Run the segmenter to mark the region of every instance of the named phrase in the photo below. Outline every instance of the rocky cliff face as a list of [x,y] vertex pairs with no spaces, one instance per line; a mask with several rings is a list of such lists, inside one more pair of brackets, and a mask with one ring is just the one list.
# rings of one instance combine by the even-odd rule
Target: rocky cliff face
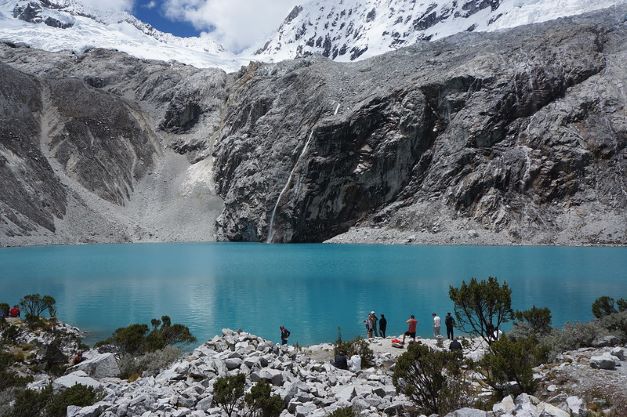
[[625,179],[627,131],[624,86],[627,80],[624,11],[620,9],[492,34],[468,33],[407,48],[357,63],[341,64],[317,56],[274,64],[252,64],[236,73],[135,59],[117,52],[95,49],[84,54],[52,53],[9,45],[0,46],[0,118],[0,173],[3,183],[0,211],[2,243],[144,240],[219,240],[288,242],[363,241],[446,243],[627,243]]
[[[225,116],[226,124],[216,150],[218,192],[225,198],[225,209],[218,222],[222,238],[229,240],[292,242],[325,241],[350,230],[347,241],[371,240],[377,237],[392,241],[418,234],[418,241],[459,242],[487,232],[489,241],[554,243],[559,242],[625,242],[625,147],[627,136],[624,89],[625,25],[602,24],[589,21],[553,23],[522,28],[497,34],[463,35],[432,43],[425,43],[356,64],[339,64],[322,59],[307,59],[248,68],[235,85]],[[358,235],[365,228],[369,228],[369,237]]]

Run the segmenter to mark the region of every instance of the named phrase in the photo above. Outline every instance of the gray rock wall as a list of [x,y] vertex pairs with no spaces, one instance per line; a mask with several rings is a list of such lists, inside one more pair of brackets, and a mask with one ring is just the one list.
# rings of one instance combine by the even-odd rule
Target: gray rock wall
[[[438,235],[442,222],[452,226],[433,241],[457,242],[455,230],[468,224],[486,231],[483,241],[555,243],[620,243],[625,241],[625,141],[627,133],[624,89],[625,29],[608,21],[576,19],[577,25],[568,20],[487,35],[459,35],[443,41],[422,44],[356,64],[337,64],[320,58],[251,67],[239,78],[236,98],[228,103],[225,128],[216,148],[218,192],[225,198],[225,210],[219,220],[223,240],[266,240],[269,236],[276,242],[323,241],[350,230],[347,241],[364,241],[358,234],[349,235],[365,225],[376,238],[377,229],[400,233],[412,232]],[[438,219],[426,225],[421,219],[432,216]]]

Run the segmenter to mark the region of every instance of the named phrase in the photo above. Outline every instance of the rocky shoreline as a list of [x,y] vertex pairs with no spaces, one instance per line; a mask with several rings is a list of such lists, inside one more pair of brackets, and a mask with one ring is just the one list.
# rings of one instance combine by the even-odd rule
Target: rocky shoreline
[[[333,344],[324,344],[307,347],[281,346],[246,332],[224,329],[221,334],[204,343],[154,376],[143,376],[131,382],[117,378],[120,372],[115,353],[89,350],[83,362],[67,371],[66,375],[56,378],[43,374],[38,374],[28,388],[39,390],[51,384],[58,391],[77,383],[103,391],[103,398],[95,404],[85,407],[68,406],[67,417],[119,417],[132,416],[189,417],[226,416],[223,410],[214,404],[214,384],[217,378],[237,374],[245,374],[247,390],[262,379],[272,385],[272,393],[280,396],[285,406],[282,417],[324,417],[341,408],[351,407],[358,416],[417,416],[413,403],[404,395],[397,392],[391,380],[396,358],[406,350],[391,348],[390,339],[375,338],[367,341],[373,352],[373,367],[354,372],[337,369],[329,363],[333,353]],[[598,347],[581,349],[560,355],[555,362],[534,368],[534,376],[540,386],[536,397],[525,394],[506,397],[492,407],[492,411],[465,408],[449,413],[445,417],[579,417],[620,414],[604,414],[608,409],[607,401],[594,395],[595,390],[603,390],[627,404],[627,394],[623,391],[627,384],[626,347],[615,346],[619,339],[608,337],[597,342]],[[464,351],[465,357],[478,361],[485,351],[485,344],[475,339]],[[434,349],[447,349],[447,340],[439,348],[437,340],[423,339],[419,341]],[[478,397],[489,395],[477,386]],[[68,354],[79,347],[68,344]],[[68,327],[68,331],[78,334],[78,329]]]

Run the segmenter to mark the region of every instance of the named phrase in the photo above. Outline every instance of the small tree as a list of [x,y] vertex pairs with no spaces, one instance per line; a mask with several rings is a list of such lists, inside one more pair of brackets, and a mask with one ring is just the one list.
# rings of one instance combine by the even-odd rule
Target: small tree
[[482,359],[480,363],[480,368],[484,374],[486,383],[493,388],[500,398],[510,394],[518,394],[518,392],[510,392],[511,388],[508,382],[516,382],[521,392],[528,393],[534,393],[536,385],[533,376],[533,367],[538,365],[540,361],[538,357],[539,353],[536,341],[531,338],[517,339],[516,340],[503,336],[491,345],[491,351],[486,354]]
[[592,311],[594,316],[598,319],[602,318],[609,315],[614,314],[620,311],[623,311],[627,309],[627,300],[620,298],[617,303],[619,309],[617,310],[615,305],[615,301],[613,298],[606,296],[602,296],[597,298],[592,305]]
[[534,306],[530,309],[522,311],[516,311],[514,314],[514,326],[518,327],[531,335],[540,336],[548,334],[551,330],[551,311],[547,308],[538,308]]
[[280,396],[277,395],[271,396],[271,386],[265,381],[259,381],[256,385],[252,387],[250,392],[246,394],[244,399],[246,404],[250,410],[250,415],[258,417],[279,417],[284,407],[284,406]]
[[214,395],[213,399],[214,403],[221,407],[226,414],[230,417],[235,409],[241,401],[244,394],[245,386],[245,374],[237,374],[237,375],[221,377],[216,380],[213,387],[214,389]]
[[418,408],[418,412],[426,415],[435,414],[443,415],[452,410],[463,407],[465,396],[464,388],[466,385],[462,379],[461,362],[457,354],[444,351],[435,351],[424,345],[417,343],[410,343],[406,352],[398,358],[393,375],[393,383],[399,393],[403,393],[413,401]]
[[495,339],[493,332],[499,329],[501,325],[511,320],[513,315],[511,307],[511,289],[505,281],[501,286],[495,277],[490,277],[486,280],[478,281],[473,277],[468,284],[463,280],[459,289],[450,285],[449,295],[454,304],[454,313],[459,328],[468,333],[479,335],[490,345]]
[[56,317],[56,306],[55,308],[56,300],[52,296],[46,295],[42,296],[39,294],[31,294],[23,297],[19,304],[25,312],[26,317],[39,318],[41,314],[47,311],[50,317]]

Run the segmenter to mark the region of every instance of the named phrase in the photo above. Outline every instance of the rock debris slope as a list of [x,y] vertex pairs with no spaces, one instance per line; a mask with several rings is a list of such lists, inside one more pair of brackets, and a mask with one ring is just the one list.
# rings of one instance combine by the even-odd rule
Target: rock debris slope
[[80,56],[69,53],[51,53],[3,44],[0,48],[0,98],[2,125],[0,148],[0,168],[3,178],[0,219],[0,231],[3,244],[130,241],[214,240],[214,220],[223,205],[213,191],[211,162],[212,134],[220,124],[218,109],[226,98],[227,75],[221,70],[201,70],[187,66],[137,60],[113,51],[93,50]]
[[605,11],[497,33],[465,33],[434,42],[425,42],[364,61],[341,64],[318,56],[273,64],[253,63],[235,73],[132,58],[120,52],[95,49],[83,53],[47,52],[9,43],[0,45],[0,172],[3,182],[0,200],[0,242],[4,245],[53,242],[211,240],[297,242],[341,241],[345,242],[516,243],[606,244],[627,242],[625,177],[627,128],[625,113],[625,6]]
[[325,241],[343,233],[336,241],[410,240],[441,242],[625,243],[627,196],[625,186],[627,123],[625,115],[626,42],[624,20],[611,13],[589,18],[574,18],[497,33],[457,35],[437,42],[425,43],[348,65],[316,57],[270,65],[249,66],[235,83],[225,116],[225,125],[216,148],[216,179],[218,193],[225,199],[225,209],[218,221],[221,238],[229,240],[295,242]]

